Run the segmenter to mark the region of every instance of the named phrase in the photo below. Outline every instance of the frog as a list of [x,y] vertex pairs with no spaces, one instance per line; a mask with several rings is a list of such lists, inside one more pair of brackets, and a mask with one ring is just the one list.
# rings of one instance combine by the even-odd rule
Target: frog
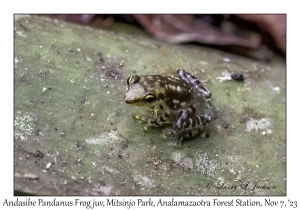
[[167,134],[174,136],[177,140],[178,147],[181,147],[183,139],[191,138],[203,132],[205,126],[211,122],[213,117],[213,110],[211,100],[212,94],[197,78],[183,69],[177,69],[177,75],[168,74],[166,75],[132,75],[128,77],[127,82],[128,88],[124,98],[125,103],[135,106],[144,107],[149,110],[150,116],[146,117],[133,114],[133,118],[146,123],[142,130],[147,131],[149,127],[159,127],[165,125],[169,125],[170,128]]

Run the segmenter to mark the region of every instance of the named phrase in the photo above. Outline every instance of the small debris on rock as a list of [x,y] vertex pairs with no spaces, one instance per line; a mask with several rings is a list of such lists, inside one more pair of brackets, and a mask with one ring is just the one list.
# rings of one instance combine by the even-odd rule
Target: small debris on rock
[[221,77],[219,77],[215,78],[220,80],[220,82],[233,80],[238,81],[242,81],[246,79],[244,78],[243,74],[237,73],[232,73],[232,74]]
[[51,167],[52,163],[50,161],[48,164],[47,162],[46,169],[49,169]]
[[237,73],[233,73],[232,72],[231,77],[233,80],[242,81],[245,79],[243,75],[244,74]]

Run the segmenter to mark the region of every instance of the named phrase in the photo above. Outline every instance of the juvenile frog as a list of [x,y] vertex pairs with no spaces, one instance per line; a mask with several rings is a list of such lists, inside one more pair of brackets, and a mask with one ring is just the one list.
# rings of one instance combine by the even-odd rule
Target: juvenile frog
[[189,73],[182,69],[177,69],[177,76],[171,75],[144,75],[140,76],[136,75],[129,76],[127,80],[128,89],[125,95],[125,102],[132,105],[145,107],[150,109],[151,117],[144,117],[136,115],[133,115],[134,118],[147,123],[143,129],[147,131],[150,126],[158,127],[167,124],[171,124],[172,128],[170,134],[176,135],[178,146],[181,146],[182,139],[193,137],[202,131],[205,125],[209,123],[212,119],[212,115],[211,94],[209,90],[205,88],[200,81]]

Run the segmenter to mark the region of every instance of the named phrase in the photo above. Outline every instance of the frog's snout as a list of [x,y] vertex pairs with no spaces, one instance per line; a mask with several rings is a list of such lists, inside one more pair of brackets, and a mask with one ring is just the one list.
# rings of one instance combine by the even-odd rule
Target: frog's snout
[[125,103],[130,104],[136,103],[134,102],[136,101],[132,99],[128,93],[129,92],[127,92],[124,97],[124,99]]
[[124,99],[125,103],[131,103],[131,100],[128,99],[125,93]]

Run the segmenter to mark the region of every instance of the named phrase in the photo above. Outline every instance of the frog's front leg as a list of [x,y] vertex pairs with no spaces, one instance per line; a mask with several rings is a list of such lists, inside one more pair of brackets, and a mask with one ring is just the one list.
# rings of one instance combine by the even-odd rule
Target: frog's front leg
[[179,116],[174,126],[176,131],[178,141],[177,143],[180,148],[181,144],[181,143],[184,138],[188,138],[192,137],[196,135],[203,130],[205,124],[206,124],[212,120],[212,119],[211,115],[207,114],[201,115],[196,115],[195,110],[192,106],[188,108],[183,110],[179,113]]
[[145,118],[141,116],[135,115],[133,115],[134,119],[135,119],[139,120],[143,122],[147,122],[147,123],[143,128],[144,131],[147,131],[149,127],[155,126],[153,127],[158,127],[164,124],[168,124],[170,123],[169,121],[170,115],[169,111],[165,111],[164,113],[163,106],[154,106],[156,107],[152,107],[151,109],[154,118]]
[[141,122],[147,122],[146,126],[143,127],[143,130],[146,131],[148,130],[148,127],[152,126],[151,123],[151,122],[153,119],[146,118],[142,116],[134,114],[132,116],[135,120],[139,120]]

